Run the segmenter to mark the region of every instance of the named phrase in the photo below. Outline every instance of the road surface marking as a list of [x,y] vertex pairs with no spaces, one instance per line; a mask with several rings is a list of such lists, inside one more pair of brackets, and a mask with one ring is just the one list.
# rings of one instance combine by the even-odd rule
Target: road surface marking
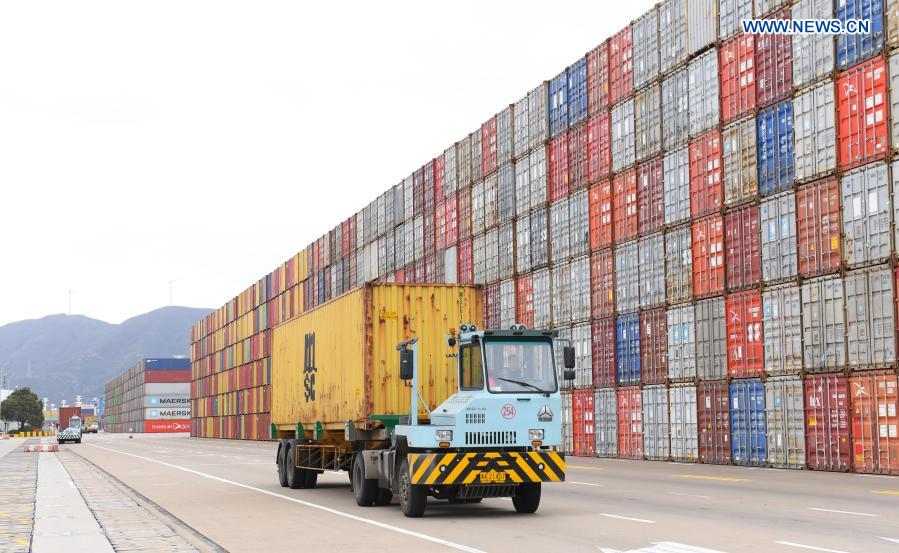
[[875,517],[879,517],[879,515],[875,514],[856,512],[840,510],[825,509],[821,508],[808,507],[809,510],[842,514],[846,514],[860,516]]
[[829,553],[849,553],[845,551],[832,549],[813,546],[792,542],[782,541],[776,541],[777,544],[800,548],[812,550],[821,551]]
[[651,546],[625,551],[615,549],[596,546],[598,550],[604,553],[724,553],[718,550],[714,550],[675,542],[653,542]]
[[865,474],[856,474],[855,476],[859,477],[868,478],[887,478],[891,479],[895,477],[887,475]]
[[584,470],[604,470],[603,468],[599,467],[588,466],[574,465],[569,464],[568,463],[567,468],[579,469]]
[[702,475],[680,474],[673,474],[672,477],[693,479],[697,479],[717,481],[738,482],[750,482],[751,480],[743,478],[729,477],[707,476]]
[[892,495],[899,495],[899,490],[872,490],[871,493],[881,494]]
[[600,513],[601,516],[618,519],[633,521],[645,523],[655,523],[655,521],[644,519],[630,517],[612,514],[606,513]]
[[668,492],[668,494],[672,495],[689,497],[693,497],[707,499],[711,499],[711,496],[703,495],[699,495],[677,492]]
[[895,543],[899,544],[899,539],[894,538],[890,538],[886,537],[878,536],[878,538],[884,540]]
[[591,486],[600,487],[604,487],[600,484],[575,481],[566,481],[567,483],[581,485]]
[[391,531],[449,547],[454,549],[471,553],[487,553],[482,550],[447,540],[373,520],[307,501],[223,478],[159,460],[92,444],[85,444],[90,446],[155,463],[192,474],[218,482],[253,491],[266,495],[282,499],[308,507]]

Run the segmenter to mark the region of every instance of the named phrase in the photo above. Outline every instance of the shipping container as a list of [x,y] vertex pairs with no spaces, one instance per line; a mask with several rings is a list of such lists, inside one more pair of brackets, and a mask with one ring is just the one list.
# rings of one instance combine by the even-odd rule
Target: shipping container
[[587,122],[587,180],[590,185],[607,176],[611,170],[610,118],[609,112],[605,110],[597,114],[590,116]]
[[692,262],[691,229],[688,225],[680,228],[670,230],[665,233],[665,262],[666,296],[668,304],[678,304],[692,299],[692,285],[693,275]]
[[660,233],[644,237],[639,240],[639,308],[648,309],[664,304],[666,292],[665,275],[665,255],[664,236]]
[[754,5],[753,15],[757,18],[768,15],[769,14],[776,9],[788,3],[788,0],[755,0]]
[[724,268],[724,240],[723,217],[719,216],[714,216],[695,221],[692,226],[693,283],[693,292],[695,297],[700,298],[723,293],[725,281]]
[[511,221],[500,226],[492,232],[496,232],[497,261],[496,266],[495,278],[504,279],[510,278],[514,276],[515,270],[514,243],[515,245],[515,227]]
[[896,408],[899,401],[897,394],[897,377],[892,373],[869,372],[853,374],[849,379],[852,414],[852,439],[853,467],[857,472],[899,475],[899,415]]
[[612,106],[633,93],[633,64],[632,31],[631,26],[629,25],[611,37],[609,51],[609,75],[610,87],[609,102]]
[[569,129],[567,136],[567,147],[568,159],[567,163],[569,191],[573,193],[575,191],[580,190],[587,186],[588,180],[588,121],[583,121]]
[[471,151],[470,137],[465,135],[456,145],[457,170],[458,174],[458,187],[461,188],[470,186],[472,182]]
[[888,104],[887,77],[883,58],[876,58],[839,74],[836,85],[838,153],[838,167],[843,171],[883,158],[889,151]]
[[731,443],[733,464],[748,466],[763,466],[767,460],[766,423],[765,416],[765,391],[761,380],[754,378],[731,381],[729,385],[731,430]]
[[643,434],[641,392],[639,387],[632,387],[618,388],[617,393],[618,437],[618,457],[624,459],[643,459]]
[[591,316],[595,318],[612,317],[615,312],[615,299],[614,295],[615,283],[614,262],[611,248],[592,253],[591,258],[591,286]]
[[706,47],[716,42],[718,37],[717,22],[718,0],[688,0],[686,9],[687,17],[687,51],[690,56],[701,51]]
[[469,134],[470,158],[470,166],[471,182],[473,183],[482,177],[482,152],[481,131],[479,129]]
[[762,295],[762,317],[764,344],[764,370],[767,375],[798,375],[802,368],[803,357],[802,348],[802,307],[800,291],[797,285],[791,284],[765,289]]
[[761,298],[760,292],[754,289],[727,295],[725,302],[727,337],[727,361],[728,375],[735,378],[742,378],[761,375],[764,365]]
[[830,374],[826,375],[808,375],[804,381],[807,466],[813,470],[848,471],[852,464],[850,449],[850,404],[848,379],[842,375]]
[[567,78],[567,71],[563,70],[562,72],[550,80],[548,85],[549,99],[549,137],[555,137],[565,132],[569,126],[568,101]]
[[718,56],[716,50],[711,50],[691,60],[688,67],[690,135],[695,136],[718,125],[720,101],[719,96],[719,87]]
[[582,323],[573,325],[570,330],[570,344],[575,350],[576,361],[575,376],[573,383],[575,388],[584,389],[593,387],[592,346],[592,332],[590,323]]
[[545,81],[533,89],[528,94],[528,129],[529,149],[534,149],[543,144],[548,139],[549,125],[549,83]]
[[526,95],[514,103],[513,110],[513,141],[512,158],[518,160],[526,156],[530,149],[529,130],[529,121],[528,98]]
[[503,165],[499,168],[496,176],[496,216],[498,224],[510,223],[515,215],[515,182],[514,167],[511,162]]
[[640,383],[641,379],[640,352],[640,330],[639,317],[637,313],[629,313],[618,316],[616,320],[616,381],[618,385],[636,385]]
[[527,273],[518,276],[516,279],[516,308],[517,322],[524,325],[528,328],[534,328],[534,299],[531,273]]
[[666,313],[664,307],[640,312],[641,376],[642,384],[665,384],[668,378],[667,320]]
[[[829,76],[834,68],[834,41],[832,36],[825,34],[794,34],[792,38],[792,83],[794,88],[802,88],[818,80]],[[792,7],[792,16],[794,20],[811,19],[832,19],[834,15],[834,9],[832,0],[800,0]]]
[[544,268],[533,271],[532,276],[532,280],[534,311],[534,328],[549,328],[551,324],[552,310],[552,300],[550,294],[550,272],[548,268]]
[[614,201],[614,238],[616,245],[636,238],[639,230],[638,215],[638,192],[637,171],[635,167],[624,172],[615,175],[613,179],[613,186],[612,197]]
[[637,168],[637,176],[638,192],[637,196],[638,208],[638,234],[642,236],[661,231],[663,226],[664,218],[664,171],[663,160],[660,156],[640,164]]
[[612,182],[608,179],[591,186],[589,191],[590,229],[590,250],[594,251],[612,246],[613,240],[613,228]]
[[750,117],[731,124],[722,130],[724,203],[728,206],[736,205],[755,198],[758,194],[757,139],[756,132],[756,123],[754,118]]
[[495,172],[484,179],[484,221],[485,229],[492,229],[498,222],[498,175]]
[[646,84],[655,80],[659,73],[659,21],[657,8],[652,8],[633,23],[633,73],[634,89],[638,90]]
[[751,19],[753,14],[753,0],[720,0],[718,14],[719,38],[723,40],[735,34],[742,32],[742,26],[741,22],[745,19]]
[[618,313],[634,311],[638,310],[640,297],[639,252],[638,242],[632,242],[616,247],[614,252],[615,266],[615,293],[616,309]]
[[561,133],[549,142],[548,147],[549,201],[554,202],[568,197],[569,191],[569,183],[570,179],[568,147],[568,133]]
[[594,402],[594,394],[592,389],[576,389],[571,393],[572,411],[572,427],[573,447],[571,453],[576,456],[584,456],[591,457],[595,455],[595,438],[594,415],[595,411]]
[[615,335],[616,331],[614,318],[610,317],[592,321],[592,349],[593,383],[595,387],[613,387],[616,383],[617,373],[616,342]]
[[529,186],[530,184],[530,209],[538,209],[545,206],[548,200],[547,181],[548,179],[546,158],[547,148],[542,145],[532,151],[528,158],[530,169]]
[[722,171],[722,152],[720,131],[714,130],[690,140],[690,179],[691,211],[693,218],[719,212],[723,204]]
[[551,260],[554,263],[567,260],[571,256],[570,231],[570,223],[569,202],[568,198],[564,198],[551,204],[549,212],[549,241]]
[[668,460],[670,455],[669,412],[668,391],[665,385],[651,385],[642,388],[641,401],[643,412],[642,416],[644,435],[644,454],[646,459],[657,460]]
[[591,294],[590,287],[591,283],[590,266],[590,259],[587,255],[571,259],[570,266],[570,284],[569,295],[571,310],[571,320],[575,323],[589,320],[591,315]]
[[740,34],[722,45],[719,54],[719,60],[721,75],[721,114],[722,122],[727,123],[750,113],[756,105],[755,66],[754,60],[755,52],[755,35],[746,35]]
[[834,276],[814,279],[802,282],[803,359],[803,366],[806,371],[814,371],[831,370],[843,368],[846,362],[844,304],[843,281],[842,277]]
[[686,43],[687,29],[686,6],[688,0],[665,0],[659,6],[659,38],[660,60],[660,73],[664,74],[685,62],[687,58],[687,47]]
[[803,384],[799,377],[778,377],[764,381],[765,397],[767,448],[767,456],[768,464],[775,467],[800,469],[806,466]]
[[671,458],[676,461],[693,462],[699,459],[697,412],[697,389],[695,385],[676,385],[669,388],[669,410],[671,453]]
[[[661,82],[662,107],[662,127],[663,143],[665,150],[671,150],[680,145],[686,144],[690,131],[689,75],[688,69],[684,68],[672,73]],[[673,2],[682,0],[668,0]]]
[[611,113],[611,143],[612,171],[617,172],[631,166],[635,161],[635,138],[634,115],[634,100],[630,99],[613,107]]
[[609,105],[609,41],[607,40],[587,53],[587,79],[588,101],[588,114],[594,115],[607,109]]
[[570,389],[561,391],[561,409],[562,449],[566,455],[572,455],[574,450],[574,435],[572,409],[572,395]]
[[668,376],[671,381],[696,380],[696,365],[694,309],[693,304],[680,307],[668,308],[666,314],[667,322]]
[[513,128],[514,106],[510,105],[496,115],[496,165],[499,167],[512,160],[513,146]]
[[842,219],[843,223],[844,251],[846,265],[851,268],[886,261],[892,254],[891,235],[893,234],[891,217],[893,209],[891,203],[886,163],[875,163],[861,167],[842,176],[841,181]]
[[551,268],[551,283],[550,294],[552,305],[552,324],[556,327],[570,324],[571,318],[570,286],[571,280],[570,264],[566,261],[560,261],[554,263]]
[[569,216],[568,221],[570,255],[573,257],[588,254],[590,250],[589,235],[589,195],[587,190],[582,190],[572,194],[568,201]]
[[838,67],[842,69],[856,65],[863,61],[876,55],[882,50],[884,42],[884,0],[842,0],[836,3],[836,18],[843,22],[853,19],[861,19],[868,20],[870,24],[870,33],[838,34],[836,37],[836,57]]
[[662,147],[661,112],[661,89],[659,84],[654,84],[636,93],[634,102],[635,118],[635,160],[641,161],[659,153]]
[[847,361],[850,369],[863,369],[894,366],[896,359],[896,329],[894,311],[893,271],[890,266],[885,265],[872,268],[846,272],[845,289],[847,343]]
[[726,380],[701,382],[697,384],[697,419],[699,431],[699,458],[704,463],[727,464],[731,463],[731,431],[729,389]]
[[758,155],[759,189],[763,196],[772,195],[792,187],[794,179],[793,120],[793,109],[791,100],[786,100],[760,112],[757,119]]
[[568,107],[569,126],[573,127],[579,122],[586,118],[588,110],[587,69],[587,62],[586,57],[582,57],[566,69],[567,79]]
[[836,137],[834,91],[833,82],[828,79],[796,96],[793,102],[794,120],[793,126],[795,142],[794,152],[795,180],[800,182],[828,175],[836,169]]
[[761,277],[766,284],[796,277],[798,268],[797,263],[797,248],[795,195],[791,190],[780,195],[769,198],[762,202],[759,209],[761,232],[760,238],[761,256]]
[[[756,34],[755,52],[756,76],[756,94],[758,106],[764,107],[789,96],[792,90],[792,42],[789,34]],[[790,9],[783,9],[771,15],[770,19],[790,19]]]
[[840,268],[842,255],[841,240],[840,187],[836,178],[827,178],[798,188],[796,195],[796,214],[799,272],[803,276],[812,276],[834,272]]
[[727,290],[736,290],[757,285],[761,277],[761,261],[759,237],[759,211],[757,206],[746,206],[728,211],[725,216],[725,246],[726,286]]
[[672,226],[690,219],[691,192],[690,165],[689,149],[685,147],[667,154],[663,159],[664,182],[664,194],[665,216],[664,221],[667,226]]
[[888,50],[895,50],[899,45],[899,5],[893,0],[887,0],[884,10],[885,26],[885,42]]
[[481,149],[482,153],[481,158],[482,176],[485,177],[495,171],[497,166],[497,116],[495,115],[482,124],[481,129]]
[[530,169],[529,156],[525,156],[513,163],[515,183],[515,217],[522,217],[527,215],[531,207]]
[[531,267],[534,269],[545,267],[549,261],[549,247],[548,216],[547,209],[541,208],[532,212],[530,216],[531,256]]
[[[899,148],[899,94],[891,92],[890,97],[891,142],[894,150]],[[888,87],[891,91],[895,89],[899,90],[899,58],[899,54],[893,53],[889,58],[889,71],[890,79]],[[890,12],[896,12],[895,20],[897,27],[899,27],[899,10],[899,5],[894,2]],[[899,41],[899,28],[896,30],[896,36]]]
[[696,363],[695,376],[702,380],[715,380],[727,378],[727,327],[725,319],[725,302],[723,298],[718,297],[699,301],[695,305],[694,317],[695,321],[695,337]]
[[617,411],[617,395],[615,389],[598,389],[595,391],[594,402],[595,454],[599,457],[617,458],[618,454],[617,433],[618,426]]

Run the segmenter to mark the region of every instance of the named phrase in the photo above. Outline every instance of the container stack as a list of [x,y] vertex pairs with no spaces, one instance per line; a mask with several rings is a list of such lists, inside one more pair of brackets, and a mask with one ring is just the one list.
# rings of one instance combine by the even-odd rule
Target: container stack
[[[862,0],[834,4],[828,0],[666,0],[518,99],[193,328],[194,435],[267,439],[259,428],[268,409],[268,328],[369,281],[483,284],[486,326],[503,328],[515,322],[555,330],[574,345],[578,359],[576,378],[564,393],[565,448],[568,454],[899,474],[896,357],[896,294],[899,203],[892,198],[899,168],[892,152],[899,147],[899,103],[890,96],[899,76],[899,5]],[[744,35],[740,21],[753,18],[871,20],[869,35]]]
[[185,358],[156,358],[142,360],[105,385],[105,404],[104,423],[107,432],[132,433],[186,432],[190,427],[190,360]]

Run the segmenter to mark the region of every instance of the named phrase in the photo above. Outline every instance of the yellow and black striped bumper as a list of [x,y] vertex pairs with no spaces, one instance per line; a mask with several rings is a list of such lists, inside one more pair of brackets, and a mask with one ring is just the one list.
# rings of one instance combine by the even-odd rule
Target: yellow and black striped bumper
[[413,484],[434,485],[467,484],[514,484],[526,482],[557,482],[565,480],[565,462],[564,455],[553,451],[534,451],[521,453],[516,452],[504,453],[495,452],[473,453],[420,454],[414,453],[408,454],[410,470]]

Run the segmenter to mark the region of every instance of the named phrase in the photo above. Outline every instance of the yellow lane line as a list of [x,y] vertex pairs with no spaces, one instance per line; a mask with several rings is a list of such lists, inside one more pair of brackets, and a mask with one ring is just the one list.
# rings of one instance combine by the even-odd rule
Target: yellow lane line
[[603,470],[605,469],[600,467],[586,466],[582,466],[578,465],[566,464],[567,468],[571,468],[585,470]]
[[742,478],[728,477],[706,476],[702,475],[680,474],[673,474],[672,477],[693,479],[697,479],[717,481],[738,482],[750,482],[751,480]]
[[872,490],[871,493],[881,494],[888,495],[899,495],[899,490]]

